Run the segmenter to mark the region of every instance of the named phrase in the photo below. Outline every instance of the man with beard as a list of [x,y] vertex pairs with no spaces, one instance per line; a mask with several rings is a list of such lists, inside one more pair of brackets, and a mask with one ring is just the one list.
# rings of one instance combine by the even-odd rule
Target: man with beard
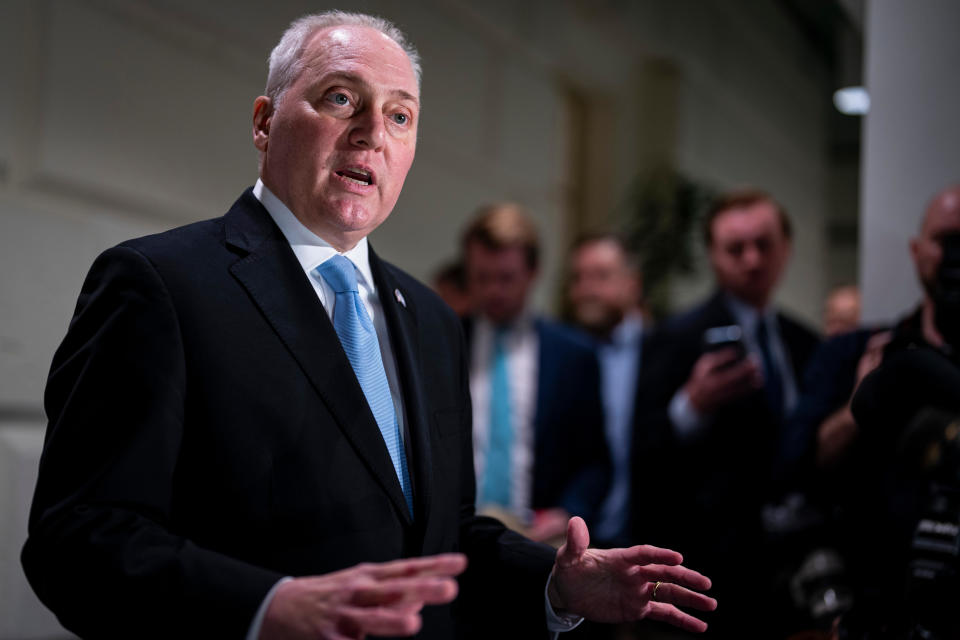
[[641,310],[642,281],[638,261],[620,237],[612,233],[585,235],[574,244],[570,255],[568,297],[572,318],[578,325],[597,339],[606,437],[611,456],[612,470],[611,484],[594,529],[594,535],[601,541],[622,544],[627,538],[630,480],[630,458],[636,385],[641,359],[641,345],[644,332],[644,320]]

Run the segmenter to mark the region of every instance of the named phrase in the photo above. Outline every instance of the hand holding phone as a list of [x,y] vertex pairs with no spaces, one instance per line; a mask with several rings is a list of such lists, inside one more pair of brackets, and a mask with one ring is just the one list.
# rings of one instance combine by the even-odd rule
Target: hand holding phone
[[709,328],[703,335],[703,353],[694,365],[685,387],[691,403],[698,412],[711,413],[726,404],[763,386],[762,370],[755,358],[748,356],[741,328],[736,325]]

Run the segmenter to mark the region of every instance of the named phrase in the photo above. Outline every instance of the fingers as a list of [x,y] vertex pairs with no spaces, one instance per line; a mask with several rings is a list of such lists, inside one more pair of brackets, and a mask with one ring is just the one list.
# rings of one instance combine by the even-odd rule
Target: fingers
[[654,564],[669,565],[678,565],[682,563],[683,559],[681,554],[675,551],[650,545],[637,545],[624,550],[624,558],[631,563],[642,565]]
[[560,548],[557,553],[556,562],[561,565],[568,565],[578,560],[586,551],[589,545],[589,532],[586,524],[582,518],[576,516],[569,519],[567,526],[567,533],[566,542]]
[[713,373],[717,386],[724,388],[731,387],[736,388],[753,386],[758,382],[762,383],[762,377],[761,368],[753,356],[748,356],[741,361],[726,368],[715,369]]
[[704,363],[704,367],[711,370],[717,369],[733,363],[740,357],[742,352],[732,347],[727,347],[719,350],[705,353],[701,358]]
[[712,585],[711,580],[698,572],[682,566],[658,565],[648,565],[643,567],[639,573],[644,579],[651,583],[662,581],[661,589],[658,593],[658,599],[662,600],[660,594],[668,583],[684,586],[701,591],[710,589]]
[[394,606],[408,604],[416,604],[420,606],[427,604],[446,604],[457,596],[458,588],[457,581],[450,577],[418,577],[391,578],[376,581],[354,589],[349,600],[351,604],[363,607],[386,605]]
[[[681,607],[690,608],[702,611],[713,611],[717,605],[716,600],[703,594],[696,592],[674,583],[661,582],[658,588],[655,584],[650,584],[646,587],[652,603],[670,604]],[[653,600],[653,592],[656,588],[656,598]]]
[[762,370],[756,358],[750,355],[742,359],[737,350],[730,348],[703,354],[697,362],[685,387],[692,403],[698,411],[711,412],[721,405],[763,386]]
[[340,620],[337,626],[337,631],[348,637],[363,637],[369,634],[380,636],[410,636],[419,632],[422,625],[422,620],[419,614],[419,608],[412,610],[408,610],[380,607],[344,607],[340,612]]
[[467,565],[467,559],[464,554],[456,553],[449,553],[417,558],[402,559],[383,563],[357,565],[356,570],[375,579],[383,579],[418,576],[441,576],[452,577],[458,575],[464,571]]
[[674,606],[670,604],[662,602],[651,602],[650,611],[647,617],[656,620],[670,624],[684,630],[697,633],[703,633],[707,628],[707,624],[701,620],[681,611]]

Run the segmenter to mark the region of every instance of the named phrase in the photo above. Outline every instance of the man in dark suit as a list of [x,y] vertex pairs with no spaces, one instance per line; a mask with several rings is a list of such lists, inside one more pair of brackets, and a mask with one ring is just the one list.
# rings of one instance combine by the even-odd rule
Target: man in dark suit
[[[761,567],[745,572],[741,563],[744,553],[753,558],[761,544],[761,508],[770,490],[783,417],[795,404],[801,373],[819,340],[815,334],[773,307],[772,297],[791,250],[790,222],[783,208],[766,193],[746,189],[721,196],[709,210],[704,230],[707,247],[718,290],[704,303],[663,323],[646,345],[637,398],[634,471],[634,520],[637,533],[658,540],[684,540],[687,551],[713,570],[718,587],[727,597],[712,626],[713,634],[733,637],[759,628],[745,624],[759,621],[750,609],[769,592],[769,578]],[[675,507],[680,499],[694,508],[680,513]],[[722,348],[712,350],[711,340]]]
[[599,367],[592,343],[586,335],[530,312],[529,298],[538,273],[539,243],[536,227],[518,204],[503,203],[480,208],[463,233],[462,247],[469,291],[476,314],[465,321],[470,360],[470,381],[473,403],[474,446],[479,506],[512,514],[515,525],[536,540],[547,541],[563,538],[570,515],[582,516],[591,525],[609,484],[609,457],[604,439]]
[[124,243],[99,256],[85,282],[69,331],[54,359],[45,398],[49,424],[22,563],[33,587],[66,627],[84,637],[355,638],[420,634],[426,638],[468,637],[489,622],[500,622],[501,632],[533,637],[571,626],[577,615],[610,620],[651,616],[699,630],[704,624],[673,606],[713,607],[714,601],[684,587],[708,588],[709,580],[679,565],[679,553],[647,547],[605,551],[587,550],[588,533],[582,520],[571,519],[566,546],[558,553],[508,532],[499,522],[474,515],[470,404],[460,323],[430,291],[374,254],[365,237],[390,214],[414,156],[419,110],[419,67],[416,53],[392,24],[368,16],[330,12],[295,21],[271,55],[267,91],[254,102],[253,139],[260,156],[260,179],[223,217]]
[[596,539],[613,542],[612,546],[619,546],[628,537],[631,448],[636,387],[642,356],[642,339],[646,331],[642,306],[642,281],[639,258],[632,252],[621,237],[613,233],[596,233],[582,236],[574,243],[569,256],[569,280],[567,295],[572,319],[596,340],[601,371],[601,385],[607,443],[611,456],[612,475],[610,487],[593,530]]

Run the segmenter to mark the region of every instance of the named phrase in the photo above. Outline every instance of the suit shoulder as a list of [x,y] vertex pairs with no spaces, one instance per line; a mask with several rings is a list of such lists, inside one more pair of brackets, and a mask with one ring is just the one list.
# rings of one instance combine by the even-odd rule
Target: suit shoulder
[[780,322],[785,332],[791,334],[791,338],[814,345],[821,343],[821,337],[819,333],[804,322],[793,317],[781,311],[777,314]]
[[538,318],[536,324],[541,340],[547,341],[561,348],[566,348],[577,351],[595,353],[596,349],[596,341],[583,331],[575,327],[562,323],[544,318]]
[[192,223],[154,234],[131,239],[121,243],[116,246],[132,249],[151,259],[162,259],[166,257],[184,257],[184,252],[208,250],[212,243],[222,244],[223,232],[223,218],[221,217]]
[[728,324],[732,321],[724,310],[718,307],[714,298],[710,298],[678,312],[666,318],[657,325],[654,331],[655,336],[676,338],[674,337],[694,333],[699,334],[709,327]]

